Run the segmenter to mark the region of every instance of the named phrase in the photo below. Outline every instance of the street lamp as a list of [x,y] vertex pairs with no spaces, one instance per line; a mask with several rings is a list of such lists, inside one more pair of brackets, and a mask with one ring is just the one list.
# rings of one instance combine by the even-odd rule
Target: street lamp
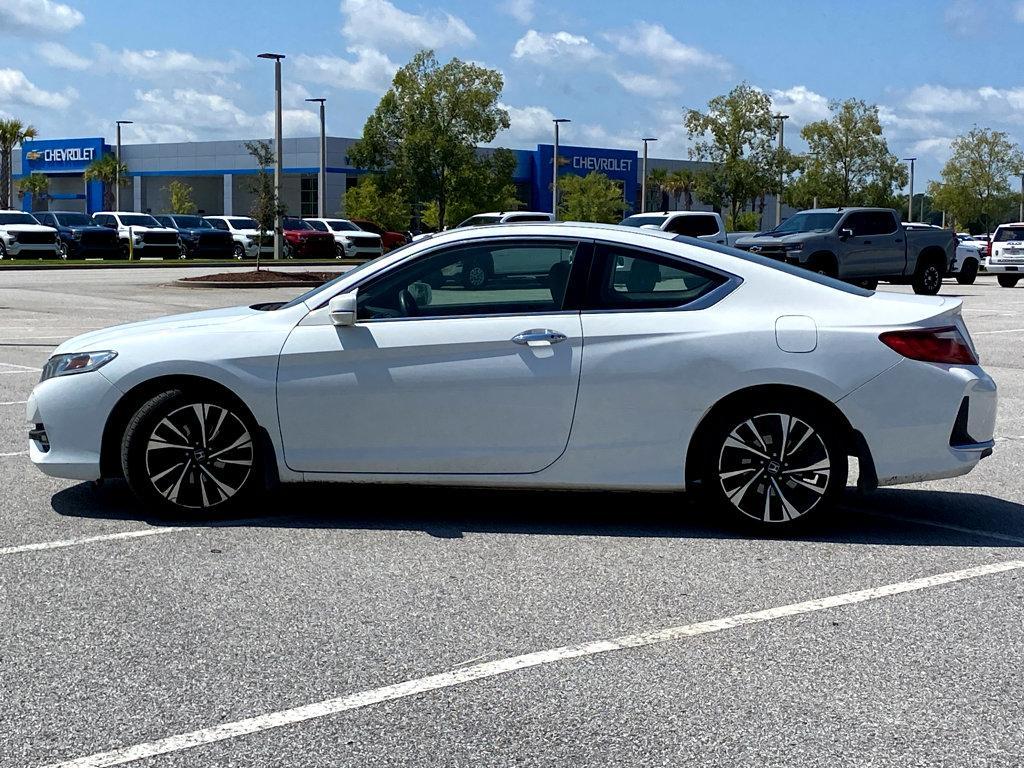
[[649,137],[642,138],[643,146],[643,162],[642,173],[641,196],[641,213],[646,212],[647,194],[648,158],[648,143],[657,141],[657,138]]
[[306,98],[306,102],[319,103],[320,133],[319,156],[318,189],[318,218],[325,218],[326,180],[326,145],[325,122],[325,98]]
[[284,54],[266,53],[258,54],[258,58],[274,60],[275,64],[275,131],[274,135],[275,149],[274,191],[275,199],[274,256],[274,260],[280,260],[282,256],[282,225],[280,211],[281,187],[283,168],[282,135],[282,99],[281,76],[281,60],[285,58]]
[[558,202],[557,186],[558,174],[559,127],[561,123],[567,123],[572,121],[569,119],[561,118],[553,119],[554,127],[553,175],[552,188],[552,212],[554,221],[558,219],[558,212],[557,208]]
[[121,159],[121,126],[134,123],[130,120],[116,120],[116,148],[115,191],[115,211],[121,211],[120,200],[120,181]]
[[784,144],[784,121],[790,117],[790,116],[779,113],[774,115],[773,118],[779,121],[778,149],[779,179],[779,189],[776,197],[775,214],[775,228],[779,227],[782,220],[781,214],[782,204],[782,193],[784,181],[783,156]]
[[915,157],[910,157],[908,158],[903,158],[903,162],[910,162],[909,181],[908,210],[908,221],[913,223],[913,206],[914,184],[914,165],[917,158]]

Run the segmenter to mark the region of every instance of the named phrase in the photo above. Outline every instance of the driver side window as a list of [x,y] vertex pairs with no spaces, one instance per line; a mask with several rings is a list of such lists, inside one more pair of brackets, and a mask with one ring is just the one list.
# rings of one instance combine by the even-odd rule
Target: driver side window
[[358,319],[364,320],[421,317],[452,317],[478,315],[557,312],[563,308],[572,262],[579,244],[567,241],[534,241],[528,242],[483,241],[440,251],[393,270],[358,291]]

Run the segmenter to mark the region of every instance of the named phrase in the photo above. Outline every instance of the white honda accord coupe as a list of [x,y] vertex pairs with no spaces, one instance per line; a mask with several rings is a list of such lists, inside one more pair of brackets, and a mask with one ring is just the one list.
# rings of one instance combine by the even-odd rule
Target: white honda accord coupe
[[[91,332],[67,341],[51,356],[27,405],[31,459],[45,474],[72,479],[124,478],[143,501],[185,513],[238,504],[269,484],[309,481],[413,483],[563,489],[692,490],[727,512],[771,527],[806,519],[827,509],[847,482],[848,456],[859,460],[859,485],[868,488],[965,474],[992,451],[997,387],[980,366],[956,299],[871,292],[749,253],[664,232],[585,224],[525,224],[463,229],[424,239],[363,265],[289,302],[193,313]],[[481,288],[464,277],[476,269],[494,277]]]

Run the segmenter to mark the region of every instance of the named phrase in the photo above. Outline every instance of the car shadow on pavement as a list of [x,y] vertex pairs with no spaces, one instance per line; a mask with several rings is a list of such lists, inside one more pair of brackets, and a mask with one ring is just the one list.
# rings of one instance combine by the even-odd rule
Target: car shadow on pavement
[[798,541],[919,546],[1024,547],[1024,505],[981,494],[913,489],[885,489],[863,496],[849,489],[839,510],[821,520],[776,532],[766,532],[711,512],[679,493],[484,490],[429,486],[335,485],[284,486],[239,511],[212,516],[178,517],[146,509],[121,482],[109,482],[101,487],[79,483],[52,496],[53,511],[67,517],[137,521],[156,526],[179,526],[408,531],[420,531],[437,538],[456,539],[475,533],[535,534],[573,536],[745,539],[762,538]]

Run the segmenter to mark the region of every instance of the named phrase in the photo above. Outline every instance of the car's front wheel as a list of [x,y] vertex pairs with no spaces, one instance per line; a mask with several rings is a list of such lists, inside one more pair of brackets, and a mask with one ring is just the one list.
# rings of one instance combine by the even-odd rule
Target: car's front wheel
[[827,510],[845,486],[847,477],[847,458],[842,434],[827,415],[798,403],[784,402],[746,407],[718,416],[704,446],[704,467],[702,485],[707,499],[720,509],[747,522],[754,522],[766,528],[776,528],[800,523]]
[[1017,276],[1005,274],[996,276],[1000,286],[1006,288],[1014,288],[1017,284],[1020,278]]
[[975,283],[979,267],[978,261],[969,258],[961,268],[956,277],[957,283],[961,285],[972,285]]
[[226,508],[239,503],[257,489],[261,482],[255,423],[245,409],[223,397],[197,394],[174,388],[159,394],[141,406],[129,422],[123,437],[121,455],[122,470],[132,491],[142,500],[179,513],[197,512]]
[[245,251],[244,246],[240,243],[234,243],[232,251],[232,255],[235,260],[243,260],[245,257]]

